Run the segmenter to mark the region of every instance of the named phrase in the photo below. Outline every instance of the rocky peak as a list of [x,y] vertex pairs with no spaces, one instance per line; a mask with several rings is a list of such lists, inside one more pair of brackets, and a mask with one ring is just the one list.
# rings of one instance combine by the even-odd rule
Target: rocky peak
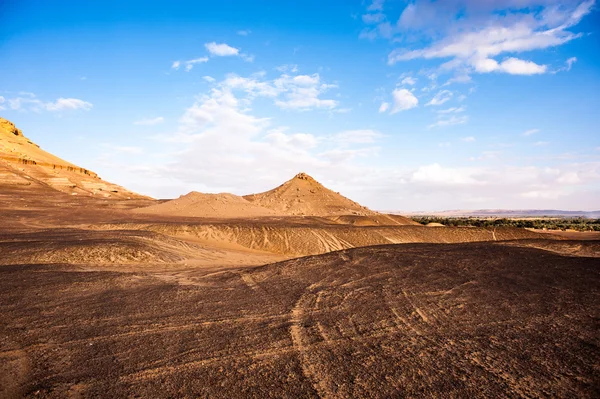
[[5,119],[0,117],[0,130],[3,130],[16,136],[23,136],[22,131],[16,127],[13,123]]
[[301,172],[294,176],[294,179],[297,179],[309,181],[316,181],[312,177],[307,174],[303,172]]

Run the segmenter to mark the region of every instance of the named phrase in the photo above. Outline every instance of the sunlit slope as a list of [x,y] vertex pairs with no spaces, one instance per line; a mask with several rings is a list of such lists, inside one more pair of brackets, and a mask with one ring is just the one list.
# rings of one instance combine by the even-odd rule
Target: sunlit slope
[[95,196],[101,198],[130,199],[147,198],[117,185],[102,180],[96,173],[68,162],[52,154],[45,151],[29,139],[10,121],[0,118],[0,184],[8,186],[33,186],[40,185],[72,195]]

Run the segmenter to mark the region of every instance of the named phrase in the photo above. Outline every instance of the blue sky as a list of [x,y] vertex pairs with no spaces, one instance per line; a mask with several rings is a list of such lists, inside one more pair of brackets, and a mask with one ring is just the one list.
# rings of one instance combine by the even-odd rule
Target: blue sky
[[15,122],[30,138],[55,155],[98,172],[105,179],[158,198],[175,197],[190,191],[252,193],[272,188],[303,170],[329,187],[372,208],[387,210],[428,210],[498,208],[551,208],[591,210],[600,208],[600,14],[594,0],[556,1],[552,0],[344,1],[304,1],[300,7],[290,2],[258,1],[185,2],[131,1],[8,1],[2,2],[0,16],[0,115]]

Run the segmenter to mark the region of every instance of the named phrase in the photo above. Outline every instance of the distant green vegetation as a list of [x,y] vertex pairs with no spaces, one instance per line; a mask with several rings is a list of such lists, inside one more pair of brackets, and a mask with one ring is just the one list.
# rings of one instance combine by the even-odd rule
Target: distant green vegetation
[[507,226],[512,227],[555,230],[565,230],[570,229],[578,231],[600,231],[600,219],[572,218],[491,218],[469,217],[448,217],[426,216],[416,216],[411,219],[425,225],[429,223],[440,223],[446,226],[485,227],[503,227]]

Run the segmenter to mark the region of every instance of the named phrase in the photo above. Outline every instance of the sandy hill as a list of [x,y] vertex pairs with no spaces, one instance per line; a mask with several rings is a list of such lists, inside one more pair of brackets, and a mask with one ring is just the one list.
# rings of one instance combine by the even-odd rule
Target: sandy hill
[[288,215],[324,216],[343,215],[353,215],[368,216],[377,215],[377,213],[325,187],[308,175],[304,173],[299,173],[295,177],[272,190],[262,193],[244,196],[244,198],[255,204],[275,211],[281,214]]
[[11,122],[0,117],[0,181],[2,185],[15,186],[24,186],[35,185],[54,189],[68,194],[77,195],[96,196],[102,198],[147,198],[116,185],[102,180],[96,173],[68,162],[54,155],[43,150],[36,144],[23,135],[22,131]]
[[276,212],[252,203],[242,197],[227,193],[215,194],[207,194],[193,191],[176,199],[147,207],[136,209],[132,211],[139,213],[177,216],[200,217],[233,218],[247,217],[270,216],[275,216]]

